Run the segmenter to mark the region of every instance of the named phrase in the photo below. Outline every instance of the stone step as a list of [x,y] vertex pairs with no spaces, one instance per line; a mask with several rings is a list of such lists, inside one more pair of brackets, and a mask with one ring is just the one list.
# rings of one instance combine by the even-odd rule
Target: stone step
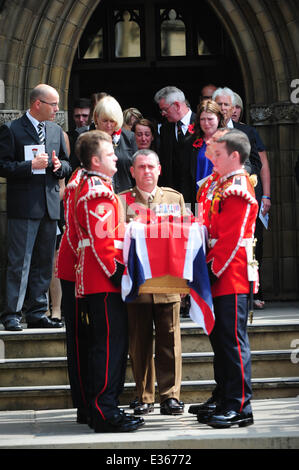
[[18,358],[49,357],[59,357],[66,356],[66,351],[65,328],[60,329],[46,330],[34,330],[30,329],[19,332],[0,331],[0,340],[2,343],[3,357],[7,359]]
[[[73,408],[69,385],[53,385],[51,386],[5,387],[0,387],[0,411],[7,410],[33,410],[66,409]],[[296,397],[299,393],[299,377],[288,377],[280,378],[271,377],[267,378],[252,379],[253,399],[257,400],[262,399],[270,399],[290,397]],[[198,380],[196,381],[183,381],[181,388],[181,399],[186,403],[199,403],[208,399],[216,383],[212,380]],[[135,398],[135,383],[127,383],[120,398],[120,404],[124,406]],[[158,392],[156,398],[156,403],[159,403]]]
[[69,384],[67,366],[67,362],[65,357],[55,357],[49,358],[35,358],[13,359],[8,359],[1,363],[0,364],[0,380],[1,386],[31,386],[48,385]]
[[[64,329],[46,330],[25,329],[21,332],[7,332],[0,326],[0,410],[53,409],[72,408],[66,364],[66,345]],[[248,330],[252,352],[253,388],[255,399],[271,398],[294,397],[299,395],[298,359],[298,344],[299,332],[298,309],[296,303],[295,307],[282,305],[258,313],[252,325],[248,325]],[[183,319],[181,325],[183,352],[183,381],[181,391],[181,398],[186,403],[195,403],[208,399],[215,385],[213,378],[213,359],[209,339],[198,326],[191,321]],[[129,360],[126,379],[127,383],[121,398],[121,404],[125,405],[135,398],[135,389]],[[158,392],[155,403],[159,403]]]
[[[267,350],[263,351],[251,351],[252,377],[258,378],[269,377],[297,377],[299,372],[298,365],[292,358],[293,350]],[[183,363],[183,380],[208,380],[213,379],[214,375],[213,370],[213,353],[182,353]]]
[[[290,348],[294,339],[299,338],[299,325],[298,321],[293,323],[253,324],[248,326],[248,333],[251,349],[253,351],[286,349]],[[204,333],[202,329],[197,326],[192,322],[186,322],[181,326],[182,338],[182,352],[204,352],[212,350],[208,336]],[[299,311],[298,313],[298,320],[299,318]]]
[[[47,357],[45,358],[37,358],[7,359],[0,363],[0,380],[1,386],[20,386],[51,385],[68,384],[67,360],[66,357]],[[272,351],[252,351],[252,376],[258,378],[270,376],[273,377],[296,377],[298,374],[298,365],[292,358],[293,350],[276,350]],[[182,376],[182,381],[203,380],[209,380],[213,378],[213,353],[182,353],[182,360],[183,365]],[[126,379],[129,383],[134,381],[130,361],[128,361]]]
[[[66,355],[65,329],[45,330],[29,330],[25,329],[20,332],[11,332],[0,330],[0,359],[43,357],[61,357]],[[286,349],[290,348],[293,340],[299,337],[299,323],[277,323],[273,324],[254,324],[248,326],[248,331],[251,348],[253,350],[261,350]],[[182,349],[184,353],[202,352],[211,351],[211,348],[208,336],[204,334],[203,330],[190,321],[184,321],[181,325]]]
[[[6,457],[11,457],[13,451],[17,449],[23,457],[22,451],[43,450],[73,450],[93,449],[97,450],[97,463],[103,466],[123,464],[131,468],[142,468],[164,464],[171,467],[187,465],[197,465],[203,458],[203,450],[220,454],[223,450],[223,457],[227,456],[228,449],[234,458],[237,454],[231,450],[242,450],[242,458],[246,451],[245,459],[249,462],[251,456],[256,457],[252,450],[267,452],[267,465],[272,464],[272,458],[277,464],[278,450],[283,450],[289,454],[291,449],[298,454],[299,442],[299,398],[286,398],[272,399],[252,400],[252,406],[254,417],[254,425],[246,428],[233,427],[224,430],[211,428],[204,424],[199,424],[195,416],[188,413],[190,403],[186,402],[183,415],[173,416],[161,415],[158,401],[155,406],[154,412],[145,417],[145,425],[135,432],[123,433],[95,433],[85,424],[77,424],[76,419],[76,408],[62,409],[0,411],[0,441],[1,463]],[[47,452],[47,461],[57,454]],[[279,456],[285,461],[285,456],[281,452]]]

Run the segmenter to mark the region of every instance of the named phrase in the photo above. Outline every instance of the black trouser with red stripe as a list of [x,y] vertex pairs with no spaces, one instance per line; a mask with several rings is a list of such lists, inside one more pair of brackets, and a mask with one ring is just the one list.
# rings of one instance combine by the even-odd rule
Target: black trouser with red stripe
[[111,418],[118,413],[119,397],[123,389],[124,384],[128,350],[128,332],[127,311],[125,303],[121,300],[121,295],[117,293],[100,293],[96,294],[88,295],[85,298],[88,304],[89,328],[90,335],[89,340],[89,372],[91,392],[90,399],[90,404],[93,421],[99,420],[100,421]]
[[233,410],[237,412],[251,412],[250,400],[252,395],[251,382],[251,354],[247,331],[248,307],[248,296],[245,294],[235,294],[231,295],[221,296],[213,298],[215,317],[215,325],[209,338],[214,352],[214,375],[217,386],[214,395],[219,403],[222,411],[226,411]]
[[88,410],[88,331],[88,320],[86,314],[86,309],[84,303],[84,299],[75,299],[75,283],[61,279],[62,293],[62,306],[66,327],[66,336],[67,354],[68,372],[72,399],[74,407],[87,414]]

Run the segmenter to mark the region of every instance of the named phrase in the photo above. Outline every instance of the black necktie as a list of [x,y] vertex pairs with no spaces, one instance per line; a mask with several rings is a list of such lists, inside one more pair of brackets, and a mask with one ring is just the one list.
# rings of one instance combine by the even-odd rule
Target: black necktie
[[178,121],[177,124],[177,139],[179,143],[182,143],[184,140],[184,135],[182,129],[182,124],[184,124],[180,121]]
[[38,125],[38,133],[39,139],[41,144],[45,144],[44,126],[44,125],[41,121]]

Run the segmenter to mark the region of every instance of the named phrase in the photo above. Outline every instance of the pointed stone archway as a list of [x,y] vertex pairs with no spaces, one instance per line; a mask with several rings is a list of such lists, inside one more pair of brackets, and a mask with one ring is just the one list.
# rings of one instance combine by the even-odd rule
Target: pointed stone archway
[[[6,88],[6,107],[12,109],[24,109],[27,105],[29,91],[39,82],[51,83],[61,93],[63,109],[67,108],[67,93],[72,65],[80,38],[90,18],[101,0],[49,1],[18,1],[5,2],[0,18],[3,45],[0,58],[1,76]],[[299,77],[298,67],[298,20],[299,6],[295,0],[207,0],[228,32],[239,60],[243,76],[247,103],[267,105],[278,102],[289,100],[291,79]]]
[[[272,179],[272,193],[271,230],[265,234],[263,273],[267,297],[283,299],[299,298],[298,264],[299,251],[297,235],[299,223],[298,189],[295,184],[293,170],[299,147],[299,138],[296,129],[299,118],[298,105],[290,101],[292,80],[299,78],[299,6],[296,0],[207,0],[229,34],[240,64],[243,78],[248,121],[257,126],[268,150]],[[2,1],[0,13],[1,46],[0,51],[0,78],[5,84],[5,102],[0,104],[0,123],[17,116],[26,109],[30,91],[37,83],[46,82],[58,89],[61,98],[60,103],[59,123],[67,129],[68,90],[72,66],[80,38],[90,18],[100,1],[88,0],[40,0]],[[5,180],[0,180],[1,202],[0,222],[2,238],[5,232]],[[1,259],[6,255],[2,248]]]

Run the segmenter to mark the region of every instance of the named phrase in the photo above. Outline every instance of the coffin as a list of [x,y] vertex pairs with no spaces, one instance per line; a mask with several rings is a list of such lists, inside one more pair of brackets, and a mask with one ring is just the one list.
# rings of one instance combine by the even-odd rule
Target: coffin
[[143,293],[158,294],[170,294],[174,293],[187,294],[190,292],[190,288],[187,285],[187,280],[169,275],[164,275],[166,276],[152,278],[145,281],[145,283],[140,286],[139,290],[139,294]]

